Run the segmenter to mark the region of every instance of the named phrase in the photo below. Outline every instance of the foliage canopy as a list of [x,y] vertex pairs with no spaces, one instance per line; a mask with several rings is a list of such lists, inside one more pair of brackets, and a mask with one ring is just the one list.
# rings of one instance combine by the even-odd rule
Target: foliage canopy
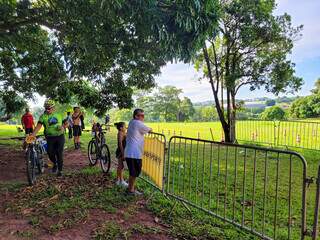
[[154,76],[160,73],[160,69],[167,61],[175,59],[185,61],[189,60],[207,32],[212,32],[217,20],[217,1],[207,1],[203,0],[191,1],[184,0],[174,1],[163,0],[159,1],[153,0],[146,1],[136,0],[129,1],[117,0],[106,1],[102,0],[68,0],[64,1],[56,0],[45,1],[14,0],[0,2],[0,92],[12,91],[26,98],[32,98],[35,93],[52,97],[63,103],[74,101],[95,108],[100,115],[115,104],[122,108],[132,106],[132,88],[147,89],[154,86]]

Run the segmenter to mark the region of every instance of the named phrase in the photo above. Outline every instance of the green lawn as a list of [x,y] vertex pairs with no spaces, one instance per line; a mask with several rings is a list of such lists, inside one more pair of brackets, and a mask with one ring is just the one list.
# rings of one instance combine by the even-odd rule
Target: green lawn
[[[167,175],[167,191],[172,194],[183,198],[188,201],[223,217],[231,220],[258,232],[263,232],[268,236],[283,239],[298,239],[300,234],[300,230],[302,199],[302,174],[303,165],[301,159],[284,154],[268,153],[262,150],[255,151],[241,147],[236,148],[207,143],[206,144],[175,139],[177,140],[171,142],[169,175]],[[214,129],[219,127],[218,123],[176,123],[156,124],[147,124],[152,127],[154,131],[161,131],[162,127],[167,129],[166,135],[181,135],[197,138],[197,132],[200,131],[200,138],[211,138],[210,130],[208,131],[208,127]],[[307,177],[316,176],[320,157],[320,151],[296,149],[307,160]],[[307,214],[308,228],[312,228],[313,209],[315,198],[315,184],[311,184],[308,189],[307,202]],[[17,136],[17,131],[15,126],[0,125],[0,138],[4,136]],[[116,132],[113,128],[107,135],[107,141],[113,154],[116,145]],[[240,233],[234,230],[227,224],[228,239],[234,239]],[[84,147],[91,138],[90,133],[84,133],[82,140]],[[194,215],[202,219],[207,218],[206,214],[192,211]],[[243,235],[240,239],[252,239],[251,235]],[[0,144],[12,144],[12,142],[0,140]],[[219,227],[224,228],[222,223],[218,221]],[[72,142],[68,142],[68,147],[72,147]],[[186,226],[180,231],[187,231]]]
[[[297,157],[286,154],[247,148],[220,145],[182,139],[173,139],[170,146],[170,162],[167,177],[167,191],[192,203],[221,216],[258,232],[264,232],[267,236],[279,239],[299,239],[300,231],[302,200],[303,168],[304,170],[303,160]],[[306,157],[308,164],[308,176],[315,176],[320,157],[320,152],[309,152],[305,150],[300,152]],[[308,210],[307,219],[310,227],[312,225],[315,196],[315,184],[311,184],[307,195]]]
[[[237,138],[240,143],[248,142],[282,147],[304,148],[309,149],[320,150],[320,124],[319,119],[310,119],[303,121],[287,121],[279,122],[251,120],[241,121],[237,121],[237,128],[236,132]],[[168,137],[175,135],[180,135],[188,137],[196,138],[219,141],[223,140],[223,135],[220,122],[194,122],[190,123],[149,123],[148,125],[152,127],[154,131],[161,132],[165,134]]]
[[[228,147],[194,142],[176,139],[172,141],[170,151],[170,164],[167,191],[203,208],[250,229],[278,239],[300,239],[301,209],[302,205],[303,161],[297,157],[285,154],[269,153],[262,151],[247,150],[243,148]],[[251,143],[256,142],[268,146],[270,142],[277,141],[281,149],[285,145],[294,146],[290,148],[300,153],[307,160],[307,176],[316,178],[320,157],[320,151],[303,149],[298,147],[320,148],[320,126],[305,122],[275,123],[281,134],[274,133],[274,123],[265,121],[239,121],[237,133],[241,143]],[[211,123],[152,123],[148,124],[155,131],[162,132],[168,137],[175,135],[212,140],[212,135],[214,140],[221,141],[221,128],[219,122]],[[311,184],[307,192],[307,215],[308,229],[312,227],[313,214],[315,197],[315,184]],[[299,133],[301,142],[297,144],[296,137]],[[251,140],[252,134],[256,138]]]

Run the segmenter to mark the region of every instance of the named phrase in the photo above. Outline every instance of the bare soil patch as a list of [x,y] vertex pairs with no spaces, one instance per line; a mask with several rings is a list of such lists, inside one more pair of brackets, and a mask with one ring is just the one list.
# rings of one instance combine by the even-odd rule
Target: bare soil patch
[[143,240],[152,239],[159,240],[172,239],[166,226],[146,208],[146,201],[142,198],[136,198],[128,197],[123,190],[114,187],[114,181],[110,175],[81,173],[73,170],[80,170],[87,165],[87,156],[80,151],[66,150],[65,155],[65,168],[69,174],[59,178],[47,172],[37,182],[34,187],[27,186],[26,181],[24,152],[13,148],[0,146],[0,184],[9,184],[17,181],[24,183],[18,189],[0,189],[0,240],[25,239],[61,240],[70,239],[124,239]]

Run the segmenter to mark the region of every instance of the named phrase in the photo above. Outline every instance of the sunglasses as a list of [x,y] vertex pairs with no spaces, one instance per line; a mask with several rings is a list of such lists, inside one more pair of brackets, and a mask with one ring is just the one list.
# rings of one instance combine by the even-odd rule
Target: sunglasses
[[143,117],[144,119],[144,114],[138,114],[137,117]]

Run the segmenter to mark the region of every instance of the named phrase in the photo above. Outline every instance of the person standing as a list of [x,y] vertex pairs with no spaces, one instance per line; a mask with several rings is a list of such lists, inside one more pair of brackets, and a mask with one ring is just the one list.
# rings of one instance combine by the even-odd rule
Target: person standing
[[74,107],[74,111],[72,115],[73,126],[73,130],[74,142],[75,149],[79,149],[80,147],[80,137],[82,134],[81,121],[81,117],[83,114],[80,110],[80,108],[78,107]]
[[68,125],[67,121],[64,121],[62,115],[56,112],[55,111],[55,104],[53,100],[47,99],[44,104],[45,112],[41,115],[37,124],[32,134],[35,137],[37,133],[38,133],[42,126],[44,126],[44,134],[47,141],[48,146],[48,150],[47,150],[49,158],[53,164],[52,172],[57,174],[57,176],[62,176],[63,162],[63,153],[65,141],[64,133]]
[[142,167],[142,161],[144,142],[144,135],[152,131],[152,129],[148,127],[143,123],[144,119],[144,111],[141,109],[135,109],[133,113],[133,119],[129,123],[127,132],[125,152],[125,158],[129,171],[129,178],[128,195],[141,195],[141,193],[135,189],[135,184],[136,178],[140,175]]
[[30,108],[26,108],[25,110],[25,114],[23,115],[21,119],[21,123],[23,127],[24,131],[25,129],[25,134],[28,135],[32,133],[34,128],[34,120],[32,115],[29,109]]
[[66,119],[68,123],[68,138],[71,139],[73,138],[73,133],[72,129],[73,127],[73,123],[72,119],[71,112],[67,112],[67,117]]
[[117,138],[117,142],[116,157],[118,161],[117,172],[117,178],[116,185],[126,187],[128,187],[128,183],[124,180],[123,172],[124,168],[124,163],[123,163],[125,159],[124,156],[124,151],[126,144],[126,127],[125,122],[119,122],[114,124],[116,127],[118,131]]

